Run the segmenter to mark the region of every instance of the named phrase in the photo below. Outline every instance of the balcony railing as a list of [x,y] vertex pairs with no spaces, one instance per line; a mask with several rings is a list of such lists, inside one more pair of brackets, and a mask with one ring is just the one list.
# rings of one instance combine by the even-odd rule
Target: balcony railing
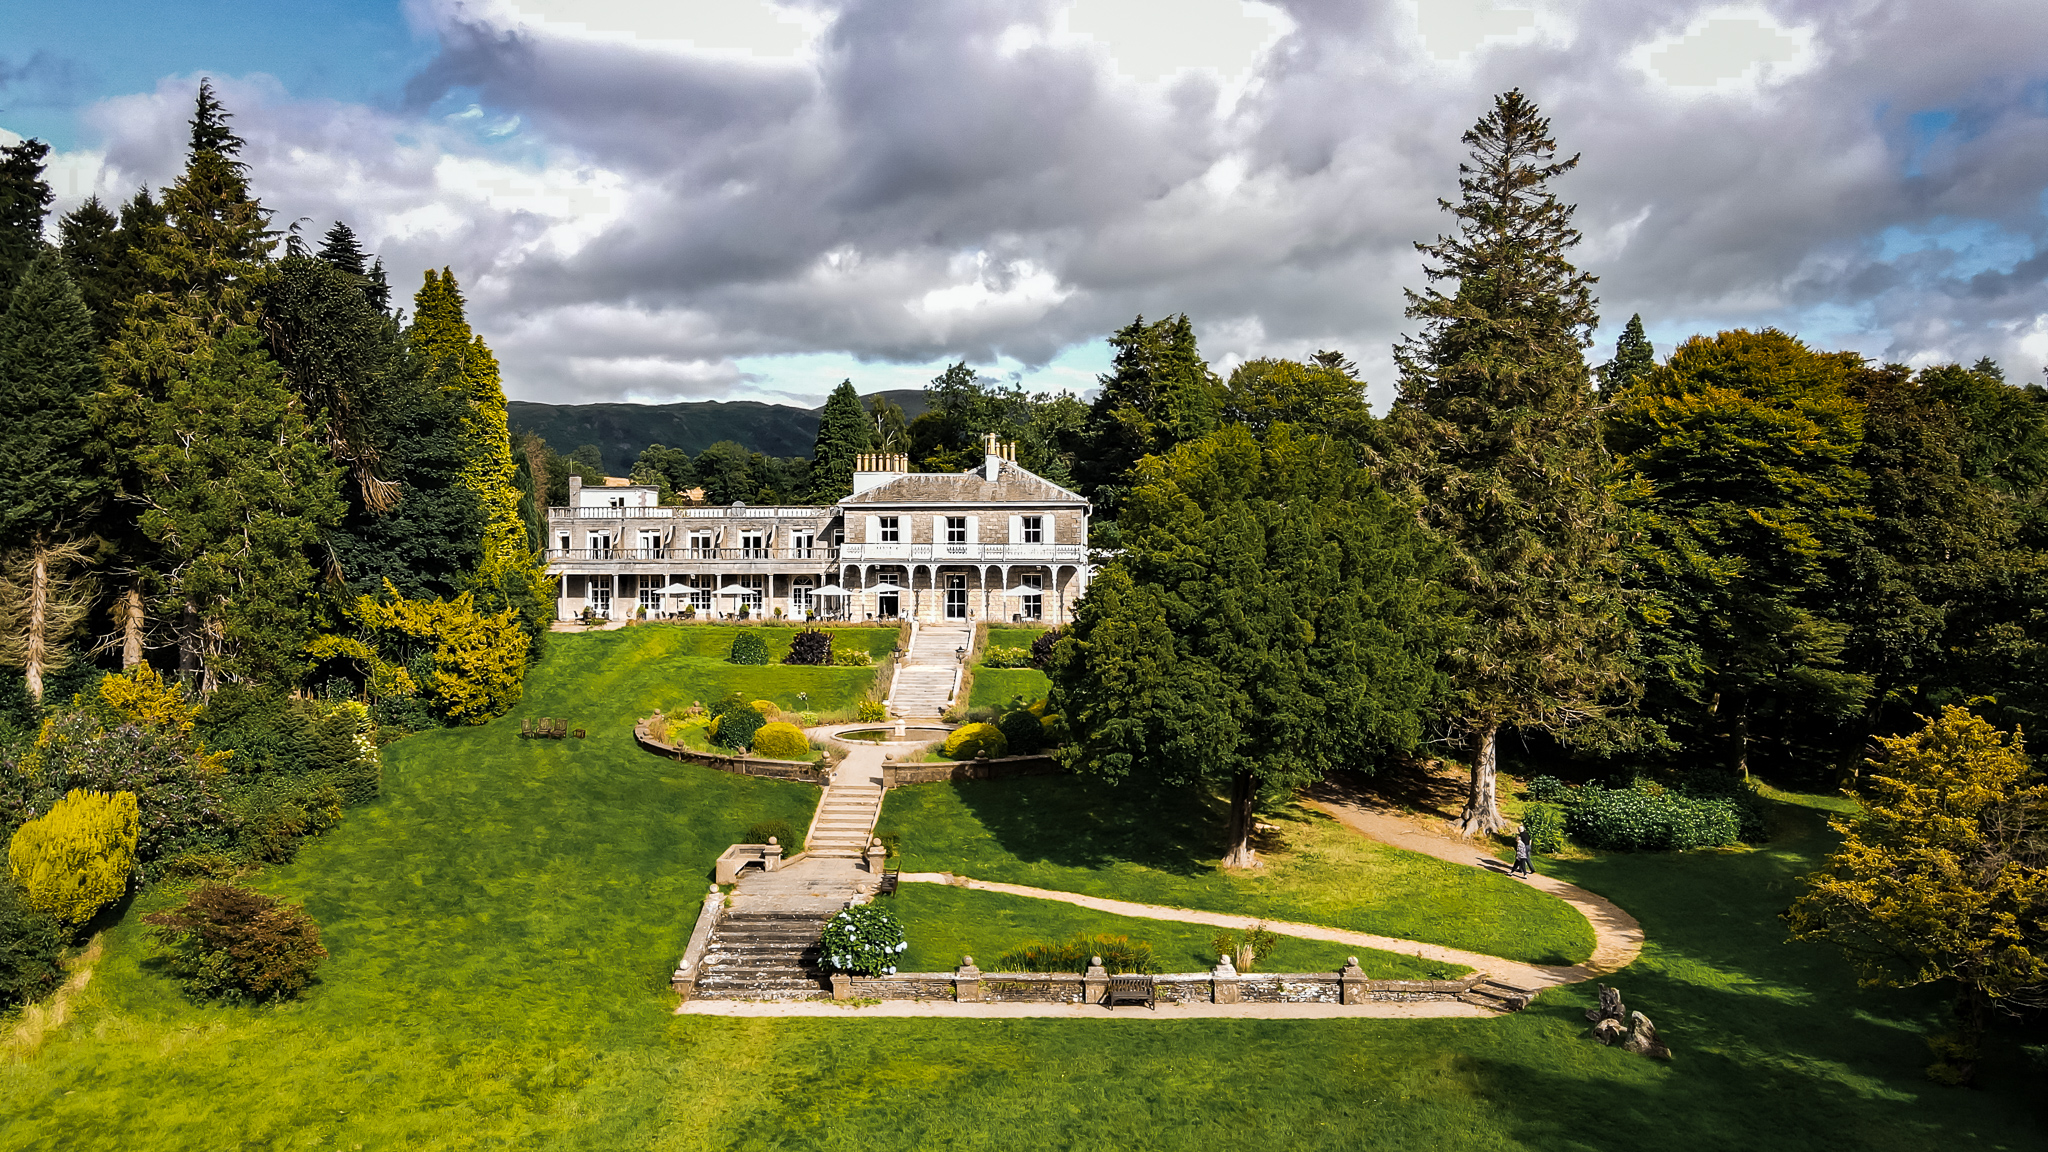
[[839,558],[846,561],[915,560],[974,562],[1008,562],[1085,561],[1084,546],[1031,543],[849,543],[841,545]]
[[727,520],[738,519],[785,520],[824,520],[838,514],[837,507],[795,506],[729,506],[571,507],[556,506],[548,509],[549,520],[628,520],[632,519]]
[[760,561],[808,561],[822,564],[837,560],[836,550],[825,545],[802,548],[734,547],[669,547],[556,548],[548,550],[547,558],[552,561]]

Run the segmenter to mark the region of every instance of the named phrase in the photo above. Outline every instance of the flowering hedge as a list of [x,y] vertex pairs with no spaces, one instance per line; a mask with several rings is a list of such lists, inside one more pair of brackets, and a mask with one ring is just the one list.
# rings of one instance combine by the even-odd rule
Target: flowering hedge
[[892,914],[872,904],[848,908],[829,921],[821,937],[820,958],[833,969],[869,976],[895,974],[899,957],[908,947],[904,931]]

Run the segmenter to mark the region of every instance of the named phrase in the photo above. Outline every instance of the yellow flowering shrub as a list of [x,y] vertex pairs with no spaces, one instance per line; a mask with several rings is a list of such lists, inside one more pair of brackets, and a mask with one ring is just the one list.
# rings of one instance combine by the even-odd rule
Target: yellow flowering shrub
[[370,631],[415,640],[430,640],[435,644],[433,669],[422,688],[452,721],[480,724],[520,700],[528,650],[527,636],[518,624],[518,611],[512,607],[492,614],[478,610],[471,594],[466,592],[452,600],[408,600],[387,582],[385,599],[361,598],[353,613]]

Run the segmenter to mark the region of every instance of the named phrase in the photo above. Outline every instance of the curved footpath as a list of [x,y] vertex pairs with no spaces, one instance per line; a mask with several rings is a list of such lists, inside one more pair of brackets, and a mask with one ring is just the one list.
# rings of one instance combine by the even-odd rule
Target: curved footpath
[[[1380,1002],[1349,1006],[1322,1004],[1162,1004],[1156,1012],[1104,1012],[1098,1005],[900,1001],[860,1004],[825,1001],[691,1000],[680,1005],[678,1014],[755,1017],[858,1015],[972,1018],[1025,1018],[1274,1019],[1487,1017],[1495,1013],[1463,1002]],[[1500,981],[1532,991],[1588,980],[1626,967],[1640,955],[1644,935],[1636,919],[1602,896],[1540,873],[1524,881],[1572,905],[1587,919],[1595,934],[1595,950],[1587,963],[1567,966],[1533,965],[1441,946],[1297,922],[1265,920],[1266,927],[1281,934],[1406,954],[1470,967]],[[1507,867],[1474,841],[1433,833],[1410,820],[1348,801],[1325,797],[1308,803],[1368,838],[1461,865],[1504,873]],[[1256,917],[1139,903],[937,873],[904,873],[903,883],[937,883],[1056,901],[1123,916],[1239,928]]]

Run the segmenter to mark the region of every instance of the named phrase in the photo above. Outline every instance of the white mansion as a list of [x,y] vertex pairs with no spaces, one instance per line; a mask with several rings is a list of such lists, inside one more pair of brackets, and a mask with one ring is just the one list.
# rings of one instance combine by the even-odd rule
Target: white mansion
[[559,580],[557,616],[578,616],[587,609],[612,618],[644,608],[649,616],[694,607],[698,615],[735,612],[744,603],[754,615],[863,619],[910,617],[924,622],[1027,619],[1065,622],[1090,576],[1087,551],[1089,505],[1083,498],[1016,465],[1013,447],[988,438],[984,467],[956,474],[910,472],[904,455],[870,454],[858,457],[851,496],[831,507],[660,506],[656,487],[614,480],[597,489],[570,477],[569,506],[548,509],[550,570]]

